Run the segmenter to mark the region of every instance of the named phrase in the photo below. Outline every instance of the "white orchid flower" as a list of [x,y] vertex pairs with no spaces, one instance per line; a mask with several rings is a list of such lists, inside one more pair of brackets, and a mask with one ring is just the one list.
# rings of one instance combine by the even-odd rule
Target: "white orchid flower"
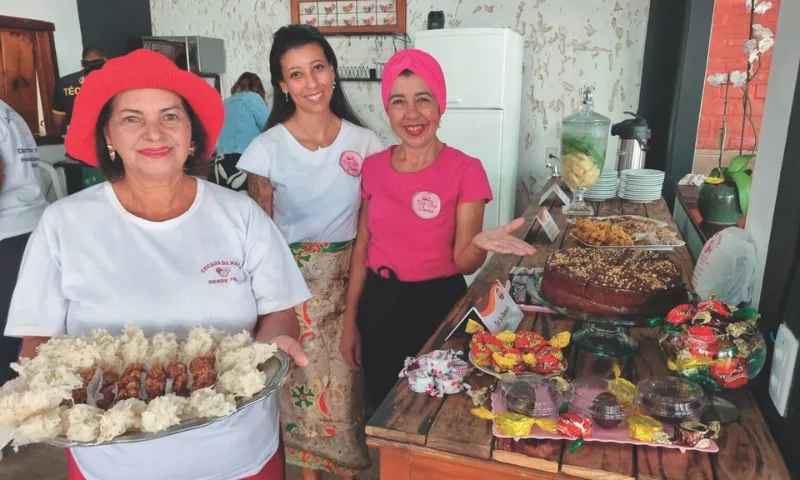
[[731,72],[729,78],[732,85],[737,88],[743,88],[747,82],[747,72],[738,71]]
[[720,86],[726,84],[728,81],[728,73],[717,73],[711,75],[707,78],[707,82],[712,86]]
[[752,64],[754,62],[758,59],[759,52],[758,43],[755,39],[750,39],[745,42],[744,47],[745,52],[748,56],[748,62]]
[[774,39],[771,37],[766,37],[761,39],[758,43],[758,51],[762,54],[769,50],[774,44]]
[[774,35],[770,29],[760,24],[753,24],[752,28],[753,36],[758,39],[768,38],[772,38]]
[[767,11],[771,9],[773,5],[772,2],[760,2],[762,3],[758,3],[755,7],[754,10],[756,14],[763,14]]

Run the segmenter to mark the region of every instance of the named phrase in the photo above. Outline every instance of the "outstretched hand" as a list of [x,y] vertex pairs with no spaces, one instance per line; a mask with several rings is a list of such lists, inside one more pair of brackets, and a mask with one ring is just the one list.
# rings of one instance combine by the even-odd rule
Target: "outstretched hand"
[[270,340],[276,344],[279,349],[290,356],[296,365],[300,367],[306,367],[309,363],[309,361],[302,348],[302,347],[298,341],[286,335],[280,335]]
[[475,236],[472,241],[475,246],[481,249],[492,252],[504,254],[513,254],[522,256],[534,254],[536,249],[526,242],[511,235],[511,233],[521,227],[525,222],[525,218],[518,218],[506,225],[486,230]]

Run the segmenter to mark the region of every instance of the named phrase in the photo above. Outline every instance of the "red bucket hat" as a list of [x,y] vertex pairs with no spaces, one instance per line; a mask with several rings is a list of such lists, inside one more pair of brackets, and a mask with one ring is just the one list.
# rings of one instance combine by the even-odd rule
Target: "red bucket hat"
[[224,107],[220,94],[200,77],[190,72],[180,69],[165,55],[150,50],[138,49],[124,56],[108,60],[103,67],[87,76],[75,100],[73,114],[65,140],[65,149],[70,156],[93,166],[98,166],[95,135],[96,125],[101,109],[116,95],[127,90],[143,88],[157,88],[172,91],[186,100],[198,117],[206,132],[207,138],[206,145],[198,146],[205,155],[213,152],[224,121]]

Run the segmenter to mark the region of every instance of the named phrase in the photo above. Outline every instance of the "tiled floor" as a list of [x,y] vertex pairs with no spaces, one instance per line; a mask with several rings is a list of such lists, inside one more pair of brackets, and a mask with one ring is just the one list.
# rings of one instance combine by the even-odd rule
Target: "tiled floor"
[[[0,463],[0,479],[5,480],[66,480],[66,459],[63,449],[40,444],[21,448],[17,454],[10,449],[4,451],[4,457]],[[369,450],[373,466],[369,470],[358,476],[359,480],[378,480],[379,474],[377,451]],[[300,480],[302,476],[298,468],[290,467],[287,471],[287,480]],[[335,476],[323,475],[324,479],[335,479]]]

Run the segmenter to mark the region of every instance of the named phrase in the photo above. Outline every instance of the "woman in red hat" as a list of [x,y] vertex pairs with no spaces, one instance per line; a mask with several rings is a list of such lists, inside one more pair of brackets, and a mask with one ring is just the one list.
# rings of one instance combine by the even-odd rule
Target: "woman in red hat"
[[[261,208],[247,196],[187,175],[191,162],[208,160],[223,123],[223,104],[217,92],[198,76],[181,70],[159,53],[142,50],[108,61],[102,69],[87,76],[77,101],[65,144],[68,154],[102,170],[108,181],[49,205],[28,244],[10,310],[5,335],[23,337],[23,358],[36,355],[36,346],[56,335],[82,336],[99,327],[116,333],[125,325],[138,325],[149,335],[167,330],[184,337],[194,325],[212,326],[232,332],[253,331],[257,340],[274,342],[302,367],[308,362],[297,340],[299,333],[294,307],[309,298],[309,292],[283,237]],[[161,478],[177,480],[283,479],[283,462],[279,430],[277,400],[275,396],[204,428],[137,443],[70,449],[69,480],[135,480]],[[204,267],[225,261],[231,271]]]

